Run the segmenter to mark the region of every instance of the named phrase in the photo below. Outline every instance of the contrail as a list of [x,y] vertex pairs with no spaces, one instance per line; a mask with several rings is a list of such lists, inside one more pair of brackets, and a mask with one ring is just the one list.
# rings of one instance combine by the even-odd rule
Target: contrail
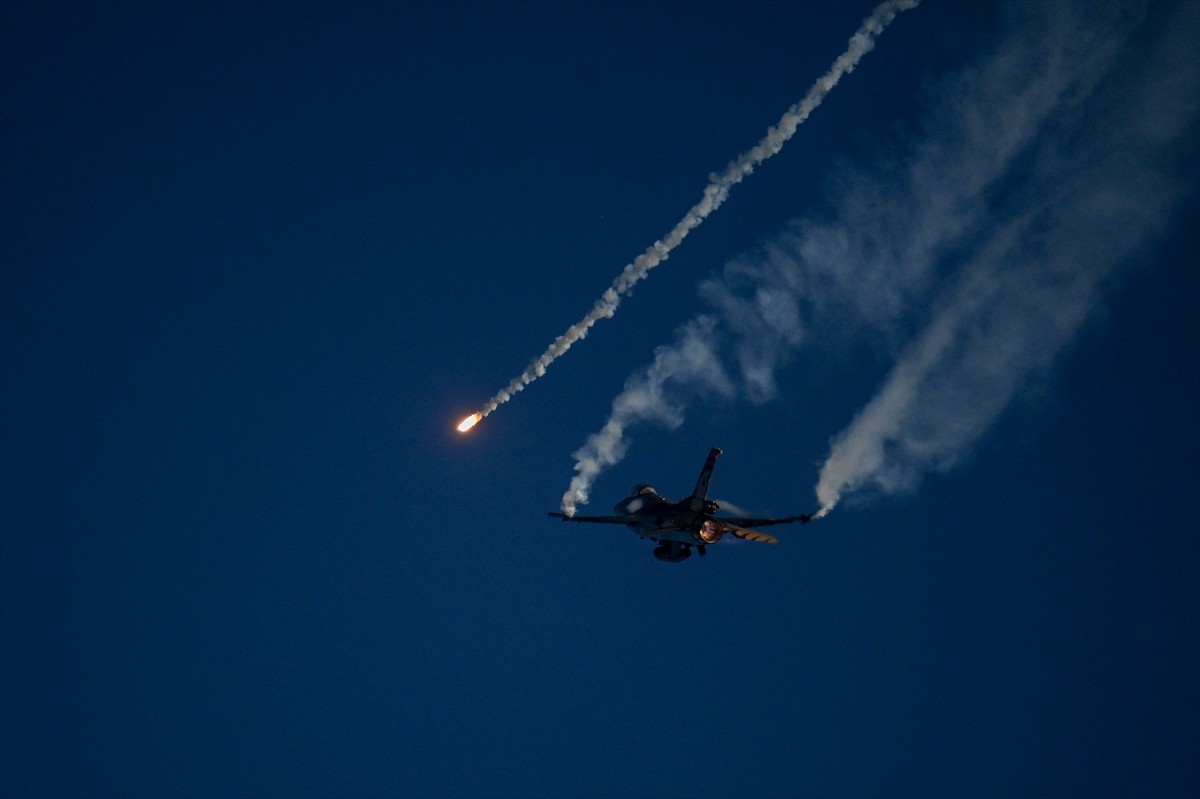
[[600,319],[612,317],[624,296],[653,269],[665,260],[682,241],[726,200],[729,190],[752,173],[757,166],[777,153],[843,76],[852,71],[864,55],[873,48],[875,39],[900,11],[916,7],[920,0],[888,0],[876,7],[849,41],[848,49],[838,57],[828,72],[816,81],[802,100],[788,109],[781,118],[754,147],[733,160],[720,175],[712,175],[700,199],[665,237],[653,244],[626,266],[585,316],[566,330],[519,375],[487,401],[479,412],[464,419],[458,428],[465,432],[545,373],[547,367],[583,338]]
[[585,501],[595,476],[624,457],[628,427],[647,420],[677,428],[689,399],[698,396],[766,402],[776,395],[775,374],[803,343],[843,348],[847,338],[863,339],[899,356],[879,393],[834,441],[816,491],[824,514],[853,491],[895,492],[913,489],[925,472],[955,466],[1020,391],[1048,370],[1102,300],[1112,273],[1147,249],[1169,224],[1178,201],[1195,183],[1173,168],[1183,145],[1194,141],[1200,96],[1200,56],[1192,43],[1200,31],[1200,4],[1187,3],[1146,14],[1139,6],[1057,4],[1010,6],[1010,35],[944,85],[923,133],[889,169],[857,169],[838,176],[831,220],[797,219],[760,252],[733,261],[700,287],[710,309],[679,329],[675,343],[657,348],[652,365],[630,376],[605,425],[574,454],[576,474],[561,504],[567,514]]

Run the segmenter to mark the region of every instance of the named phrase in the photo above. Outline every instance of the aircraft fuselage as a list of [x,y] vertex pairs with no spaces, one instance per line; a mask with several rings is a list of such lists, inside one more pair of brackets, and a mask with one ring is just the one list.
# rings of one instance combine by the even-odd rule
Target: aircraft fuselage
[[577,516],[553,511],[549,514],[565,522],[615,524],[624,525],[641,537],[659,543],[652,554],[661,560],[677,562],[690,558],[692,547],[704,556],[707,545],[717,543],[727,532],[740,539],[775,544],[778,540],[775,536],[748,528],[753,527],[810,521],[811,517],[806,515],[771,518],[714,517],[719,508],[717,503],[707,498],[710,480],[720,449],[712,448],[691,495],[678,502],[671,502],[645,483],[634,486],[632,493],[614,506],[616,516]]

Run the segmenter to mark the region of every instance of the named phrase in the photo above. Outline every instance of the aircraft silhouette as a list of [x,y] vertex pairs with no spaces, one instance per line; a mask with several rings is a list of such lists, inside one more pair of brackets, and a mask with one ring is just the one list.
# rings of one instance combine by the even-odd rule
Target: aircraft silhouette
[[632,494],[614,505],[617,516],[568,516],[554,511],[548,514],[565,522],[620,524],[626,525],[637,534],[659,544],[653,551],[654,557],[667,562],[681,562],[689,557],[694,546],[701,556],[706,555],[706,546],[720,540],[725,533],[747,540],[774,544],[779,541],[775,536],[748,528],[811,521],[812,516],[808,514],[778,518],[715,517],[719,504],[706,498],[717,457],[723,452],[720,448],[711,448],[692,494],[674,504],[659,494],[648,483],[634,486]]

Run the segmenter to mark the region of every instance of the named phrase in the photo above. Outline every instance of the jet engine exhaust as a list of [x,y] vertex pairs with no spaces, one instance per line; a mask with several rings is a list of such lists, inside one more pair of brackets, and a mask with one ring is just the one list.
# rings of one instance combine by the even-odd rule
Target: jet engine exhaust
[[714,520],[709,519],[702,524],[698,532],[700,539],[706,544],[713,544],[718,542],[725,531],[723,527]]

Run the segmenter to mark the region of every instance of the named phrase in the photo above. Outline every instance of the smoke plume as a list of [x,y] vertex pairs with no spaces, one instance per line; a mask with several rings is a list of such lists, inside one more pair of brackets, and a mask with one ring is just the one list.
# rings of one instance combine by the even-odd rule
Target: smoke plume
[[851,491],[892,493],[914,489],[926,472],[953,469],[1021,390],[1046,373],[1102,300],[1116,270],[1135,259],[1169,226],[1173,209],[1193,184],[1174,167],[1195,137],[1200,93],[1200,4],[1159,7],[1061,3],[1021,5],[1008,9],[1006,35],[996,47],[942,85],[926,125],[896,165],[848,170],[831,181],[830,215],[794,221],[758,253],[734,261],[700,287],[710,311],[682,328],[675,343],[656,350],[653,366],[631,377],[603,428],[575,453],[577,473],[562,501],[566,513],[585,500],[595,475],[624,455],[628,427],[645,419],[679,425],[689,398],[715,394],[765,403],[776,395],[775,375],[801,345],[836,345],[854,335],[898,356],[878,392],[833,441],[816,489],[823,515]]
[[847,50],[838,57],[828,72],[815,83],[801,101],[787,110],[781,118],[752,149],[740,155],[719,174],[713,174],[700,199],[662,240],[657,241],[625,267],[588,313],[564,332],[520,374],[486,402],[481,411],[481,418],[487,416],[545,373],[547,367],[583,338],[600,319],[612,317],[624,296],[670,255],[695,228],[724,203],[730,189],[751,174],[757,166],[777,153],[843,76],[852,71],[861,59],[874,45],[874,38],[890,23],[897,13],[915,7],[920,0],[887,0],[876,7],[851,38]]

